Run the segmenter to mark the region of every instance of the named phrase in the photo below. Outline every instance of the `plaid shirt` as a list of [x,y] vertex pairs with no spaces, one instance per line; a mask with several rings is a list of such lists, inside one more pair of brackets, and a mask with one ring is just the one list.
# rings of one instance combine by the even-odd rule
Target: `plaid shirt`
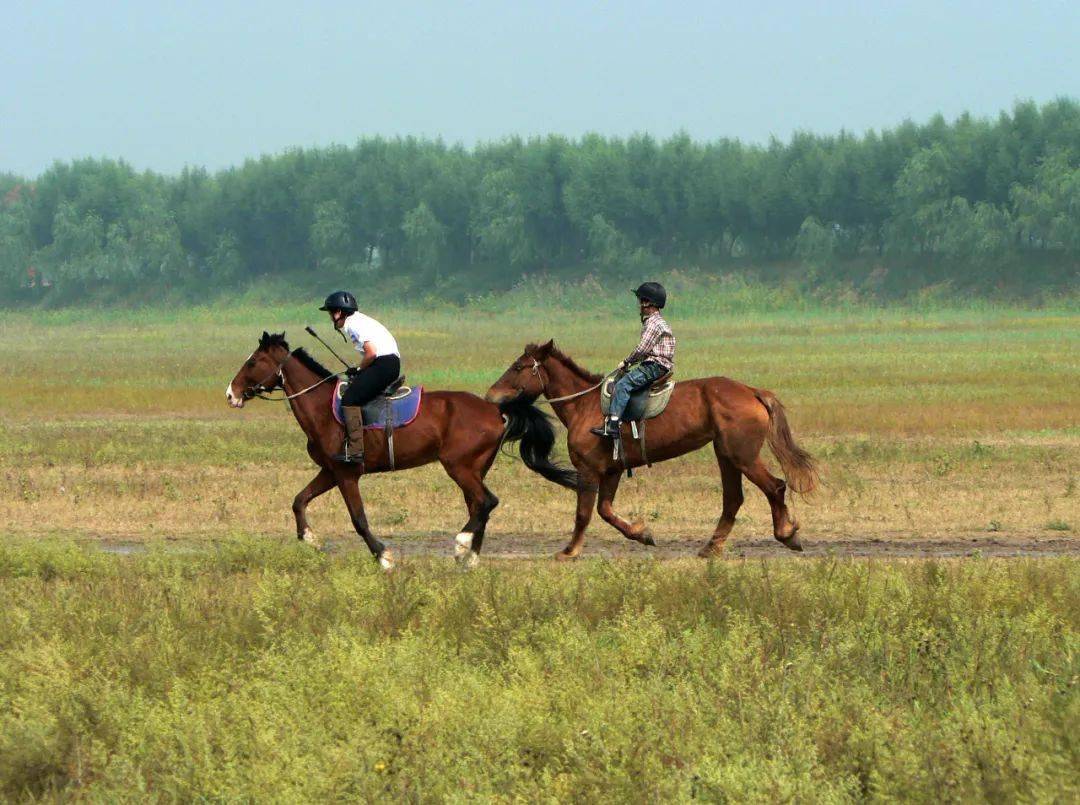
[[642,332],[640,342],[624,363],[629,364],[649,360],[654,361],[669,370],[673,369],[676,340],[670,327],[658,311],[642,321]]

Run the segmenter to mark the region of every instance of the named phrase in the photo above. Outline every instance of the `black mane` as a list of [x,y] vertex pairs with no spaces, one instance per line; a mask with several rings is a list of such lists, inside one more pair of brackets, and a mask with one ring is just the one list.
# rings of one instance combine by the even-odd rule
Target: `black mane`
[[[304,366],[315,374],[321,379],[327,378],[335,374],[321,364],[302,347],[292,351],[292,355]],[[259,349],[267,349],[273,347],[279,347],[289,350],[289,345],[285,338],[285,333],[272,334],[264,332],[259,344]]]
[[320,363],[302,348],[298,348],[292,354],[297,359],[308,369],[317,375],[321,378],[326,378],[331,376],[336,373],[329,370]]

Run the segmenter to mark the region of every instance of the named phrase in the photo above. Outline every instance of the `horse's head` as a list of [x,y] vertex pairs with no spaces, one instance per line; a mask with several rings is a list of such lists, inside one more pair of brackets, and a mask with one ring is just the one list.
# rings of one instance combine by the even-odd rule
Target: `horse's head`
[[242,408],[245,402],[259,394],[268,392],[282,385],[280,369],[291,353],[283,333],[277,334],[270,334],[264,331],[256,349],[244,362],[227,388],[226,397],[229,404],[236,408]]
[[531,402],[537,399],[544,391],[545,382],[541,370],[541,365],[549,356],[554,347],[553,340],[541,345],[528,345],[524,351],[489,389],[485,396],[487,401],[501,405],[522,400]]

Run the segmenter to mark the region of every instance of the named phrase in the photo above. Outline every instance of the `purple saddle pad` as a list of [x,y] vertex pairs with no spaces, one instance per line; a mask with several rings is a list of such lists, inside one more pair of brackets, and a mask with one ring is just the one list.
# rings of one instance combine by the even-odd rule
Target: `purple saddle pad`
[[[406,396],[391,401],[390,405],[393,428],[400,428],[408,425],[418,416],[423,392],[423,386],[415,386]],[[384,398],[380,397],[363,406],[365,429],[384,429],[386,424],[386,404]],[[344,425],[341,397],[347,384],[338,379],[332,399],[333,415],[338,423]]]

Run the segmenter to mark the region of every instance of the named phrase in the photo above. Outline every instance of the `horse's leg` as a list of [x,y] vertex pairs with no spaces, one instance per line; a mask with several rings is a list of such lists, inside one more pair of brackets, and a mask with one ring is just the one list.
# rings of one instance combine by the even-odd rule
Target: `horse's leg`
[[784,501],[786,482],[771,475],[763,461],[758,457],[749,466],[741,468],[746,477],[763,491],[770,503],[775,538],[788,548],[797,551],[803,550],[797,536],[798,524],[790,516]]
[[296,523],[298,539],[317,547],[322,547],[322,542],[309,527],[306,518],[306,508],[312,500],[323,494],[335,485],[336,481],[331,471],[324,468],[295,496],[292,507]]
[[597,485],[594,479],[581,474],[577,494],[577,506],[575,518],[574,532],[568,545],[555,555],[556,559],[563,560],[576,558],[583,550],[584,535],[591,519],[593,507],[597,496]]
[[655,542],[649,529],[641,522],[630,524],[616,515],[613,510],[612,504],[621,479],[621,472],[612,472],[602,476],[599,485],[599,495],[598,512],[603,520],[613,526],[628,539],[647,545],[654,546]]
[[490,514],[499,504],[499,500],[489,488],[482,484],[485,497],[480,509],[480,516],[477,528],[473,535],[472,546],[474,552],[479,554],[482,546],[487,524],[490,518]]
[[499,499],[483,482],[499,454],[499,448],[502,442],[501,437],[487,455],[482,455],[478,461],[478,473],[484,497],[479,508],[480,517],[472,539],[472,550],[478,555],[482,547],[487,524],[491,513],[499,504]]
[[444,461],[443,466],[447,473],[457,484],[462,491],[469,514],[469,519],[455,538],[455,558],[469,567],[475,566],[482,543],[484,531],[491,511],[498,505],[498,500],[483,483],[480,470],[484,467],[482,461],[480,468],[471,463],[455,463]]
[[726,541],[734,525],[737,513],[744,501],[742,482],[742,474],[729,457],[724,454],[719,438],[713,444],[721,475],[723,494],[723,510],[713,535],[707,544],[700,550],[698,555],[703,558],[721,555]]
[[350,514],[351,519],[355,529],[379,563],[383,568],[389,570],[393,565],[394,559],[393,555],[372,533],[369,527],[360,492],[357,477],[351,475],[338,478],[338,486]]

